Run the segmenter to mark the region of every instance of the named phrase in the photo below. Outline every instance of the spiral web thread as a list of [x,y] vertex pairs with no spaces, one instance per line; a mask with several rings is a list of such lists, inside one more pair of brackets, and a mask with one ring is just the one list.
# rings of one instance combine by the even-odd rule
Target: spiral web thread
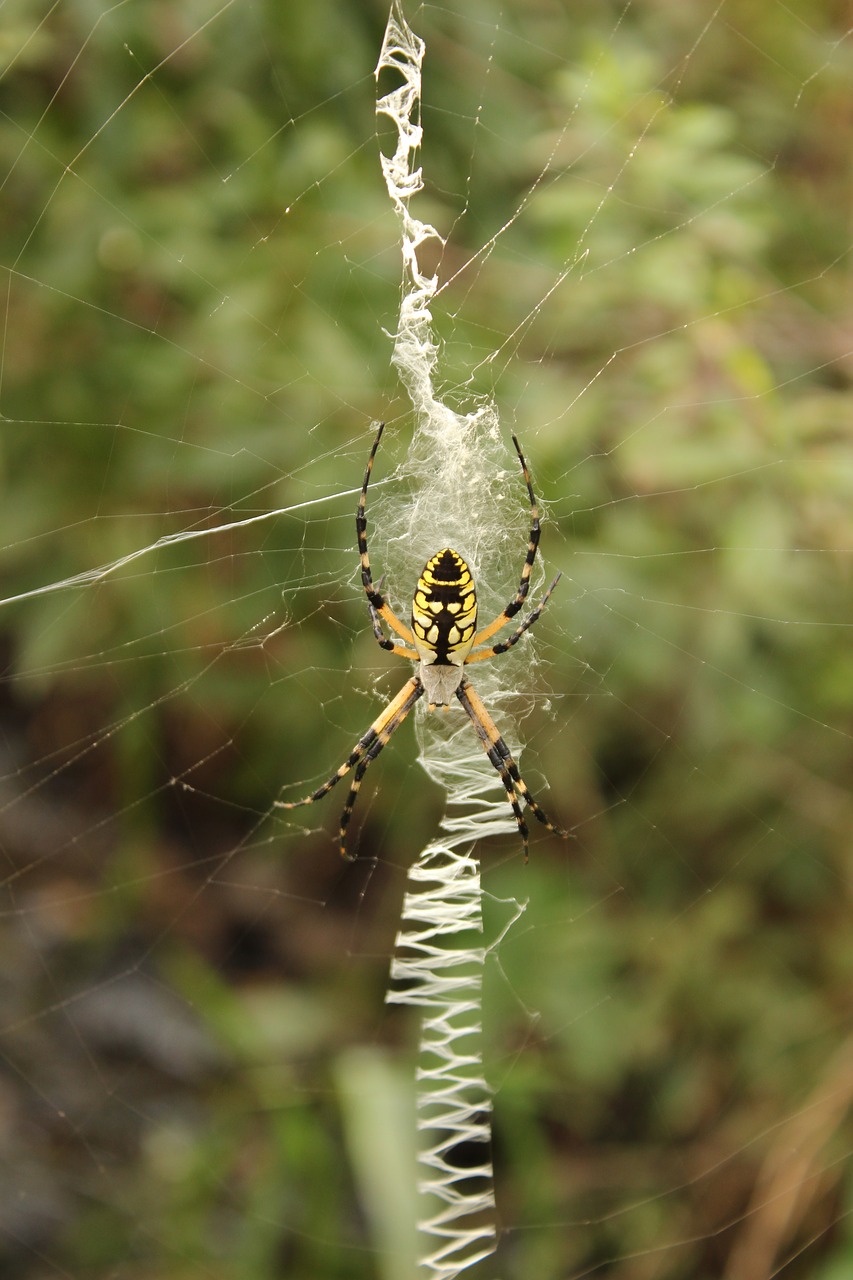
[[[442,823],[442,836],[430,843],[410,870],[387,1000],[422,1008],[417,1097],[420,1268],[430,1280],[448,1280],[495,1252],[495,1206],[490,1145],[491,1094],[483,1073],[481,1045],[481,994],[484,959],[479,863],[469,855],[478,838],[508,830],[508,814],[486,794],[495,783],[470,725],[456,725],[451,713],[420,717],[421,764],[444,789],[451,814]],[[399,320],[392,359],[416,413],[416,431],[407,466],[414,483],[401,542],[422,563],[440,545],[462,545],[473,572],[479,573],[499,550],[500,487],[507,475],[495,410],[488,403],[463,416],[443,404],[435,394],[433,379],[437,356],[430,307],[439,277],[423,274],[417,252],[429,240],[445,243],[435,228],[412,217],[408,202],[424,185],[416,157],[423,136],[419,118],[424,42],[407,26],[399,0],[393,0],[376,74],[391,70],[400,82],[377,101],[377,114],[387,115],[397,128],[394,156],[380,155],[386,186],[402,227],[403,283]]]

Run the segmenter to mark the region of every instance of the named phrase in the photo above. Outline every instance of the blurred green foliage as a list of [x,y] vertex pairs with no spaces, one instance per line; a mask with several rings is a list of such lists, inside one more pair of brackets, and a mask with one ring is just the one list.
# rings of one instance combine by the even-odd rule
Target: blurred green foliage
[[[380,1275],[342,1112],[339,1063],[366,1041],[406,1080],[414,1027],[381,1007],[405,872],[442,811],[401,733],[362,805],[362,863],[342,870],[330,839],[336,804],[285,828],[263,821],[280,787],[326,776],[400,677],[376,650],[354,579],[353,508],[374,418],[406,418],[388,360],[400,290],[397,230],[379,175],[372,75],[387,14],[381,4],[166,3],[34,5],[6,0],[0,86],[4,308],[0,413],[4,891],[2,1017],[0,1253],[4,1275],[243,1280]],[[491,393],[524,442],[549,514],[542,551],[566,576],[539,629],[541,710],[524,723],[556,817],[578,830],[576,856],[542,841],[525,869],[512,842],[484,851],[488,937],[501,932],[505,899],[530,902],[495,954],[486,989],[486,1068],[496,1088],[496,1188],[504,1233],[493,1275],[673,1280],[835,1279],[851,1271],[851,780],[853,492],[849,278],[853,51],[837,4],[682,5],[457,1],[409,14],[426,41],[422,214],[448,235],[435,314],[450,400]],[[184,530],[215,528],[283,509],[287,514],[150,552],[94,583],[41,592]]]

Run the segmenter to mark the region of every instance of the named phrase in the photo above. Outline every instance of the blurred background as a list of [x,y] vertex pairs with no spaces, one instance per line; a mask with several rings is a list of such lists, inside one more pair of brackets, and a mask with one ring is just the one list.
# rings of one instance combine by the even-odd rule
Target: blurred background
[[[3,306],[0,381],[0,851],[0,1269],[8,1279],[245,1280],[388,1276],[363,1174],[370,1161],[345,1082],[358,1049],[404,1086],[412,1075],[416,1022],[382,1005],[407,870],[444,810],[404,729],[365,782],[355,825],[362,860],[343,866],[335,849],[339,796],[284,822],[270,807],[324,781],[401,681],[401,667],[375,646],[358,583],[352,515],[376,418],[390,421],[382,484],[404,452],[410,422],[389,361],[401,279],[397,228],[380,175],[373,75],[388,11],[381,3],[236,4],[6,0],[0,44]],[[422,216],[447,236],[435,313],[445,394],[460,409],[494,395],[507,433],[520,433],[548,514],[542,545],[547,570],[565,577],[537,630],[534,675],[520,658],[525,775],[549,812],[578,835],[571,849],[538,833],[526,868],[512,836],[482,848],[487,943],[498,937],[516,899],[528,910],[489,956],[483,1056],[494,1090],[499,1253],[471,1276],[610,1276],[625,1280],[840,1280],[853,1272],[853,961],[850,780],[853,755],[851,170],[853,62],[849,7],[836,2],[727,4],[453,0],[406,13],[426,42]],[[510,594],[522,548],[506,558]]]

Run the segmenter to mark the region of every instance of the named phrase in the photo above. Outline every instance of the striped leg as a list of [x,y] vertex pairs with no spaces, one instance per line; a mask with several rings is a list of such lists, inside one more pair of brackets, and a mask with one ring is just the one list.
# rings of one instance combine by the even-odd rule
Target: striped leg
[[398,645],[386,637],[382,630],[378,612],[372,603],[368,603],[374,635],[380,647],[396,655],[412,661],[419,661],[419,655],[415,649],[409,649],[402,645]]
[[479,646],[504,626],[521,608],[528,594],[531,573],[535,560],[540,537],[540,524],[537,506],[528,469],[517,438],[514,434],[512,439],[520,461],[529,497],[532,515],[532,523],[526,556],[521,575],[518,591],[501,614],[476,635],[473,642],[473,647]]
[[506,651],[519,641],[525,632],[537,621],[562,575],[560,572],[553,581],[539,604],[516,630],[505,641],[469,655],[465,660],[465,664],[476,662],[498,655]]
[[571,838],[571,834],[552,823],[531,795],[507,746],[479,696],[470,684],[464,679],[455,693],[472,721],[490,761],[499,774],[514,814],[523,843],[525,863],[529,858],[528,839],[528,829],[518,801],[519,795],[541,823],[549,830],[566,839]]
[[294,802],[274,801],[274,807],[289,810],[316,802],[324,796],[357,764],[357,768],[343,812],[340,827],[340,853],[347,858],[345,840],[346,832],[364,772],[386,744],[395,730],[399,727],[424,691],[420,679],[414,675],[386,707],[355,746],[349,756],[329,780],[308,797]]
[[366,534],[367,520],[365,511],[367,492],[375,457],[385,424],[380,423],[368,461],[356,515],[356,528],[358,549],[360,557],[362,582],[371,610],[375,636],[381,647],[405,657],[413,656],[395,647],[392,641],[385,638],[376,619],[376,615],[382,618],[391,629],[413,646],[414,642],[411,631],[397,618],[379,590],[373,583]]

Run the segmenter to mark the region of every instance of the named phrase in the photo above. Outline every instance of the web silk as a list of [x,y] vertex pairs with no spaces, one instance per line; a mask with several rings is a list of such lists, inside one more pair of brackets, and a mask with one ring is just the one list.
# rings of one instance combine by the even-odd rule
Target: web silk
[[[482,965],[479,865],[470,853],[482,836],[513,829],[499,781],[467,719],[454,709],[418,716],[421,766],[445,791],[448,805],[441,836],[427,847],[409,873],[403,925],[398,936],[388,1000],[422,1007],[418,1084],[420,1266],[426,1280],[448,1280],[495,1251],[495,1207],[490,1149],[490,1090],[484,1076],[480,1046]],[[391,72],[401,82],[377,101],[377,113],[389,117],[398,132],[394,155],[380,157],[388,193],[400,221],[403,268],[402,300],[392,359],[410,399],[417,427],[404,469],[411,491],[393,512],[386,501],[374,529],[394,530],[397,541],[384,546],[384,567],[402,602],[442,548],[455,548],[471,577],[474,608],[479,593],[481,616],[496,616],[511,594],[509,586],[525,535],[519,526],[514,560],[508,550],[507,512],[527,513],[514,472],[512,488],[494,406],[482,403],[467,415],[456,413],[436,396],[434,381],[438,350],[432,329],[431,305],[439,279],[422,271],[418,254],[426,243],[445,244],[436,229],[412,216],[408,201],[424,187],[416,157],[423,136],[419,118],[424,42],[409,29],[398,0],[394,0],[376,73]],[[454,1163],[454,1150],[482,1150],[482,1161],[462,1173]],[[415,589],[413,633],[421,622],[426,638],[431,620]],[[483,689],[490,702],[500,701],[499,675],[484,671]]]

